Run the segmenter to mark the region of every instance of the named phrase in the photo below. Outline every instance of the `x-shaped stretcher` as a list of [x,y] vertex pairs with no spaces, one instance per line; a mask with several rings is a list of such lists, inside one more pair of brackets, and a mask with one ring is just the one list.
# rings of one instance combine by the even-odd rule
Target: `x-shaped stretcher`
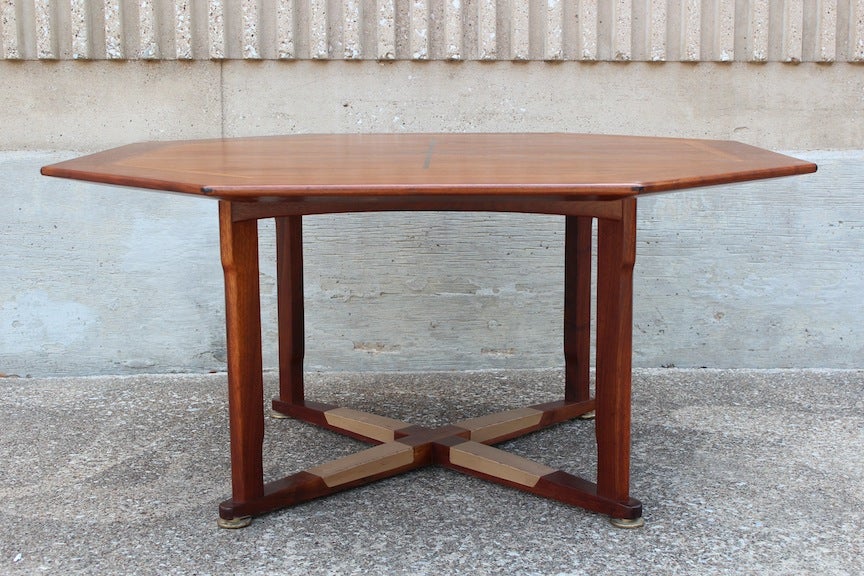
[[[395,419],[319,402],[308,402],[298,405],[275,400],[273,416],[277,418],[293,417],[375,445],[361,451],[294,474],[265,486],[265,495],[254,508],[279,508],[296,504],[427,466],[438,465],[554,500],[602,512],[612,517],[620,527],[641,525],[641,518],[628,519],[641,510],[641,505],[633,498],[626,504],[598,495],[594,484],[576,476],[492,446],[575,418],[594,419],[594,401],[570,402],[556,401],[458,421],[449,425],[433,428],[415,425]],[[241,527],[248,524],[249,516],[241,516],[237,519],[220,521],[222,527]],[[238,510],[227,502],[222,508],[236,515]],[[244,510],[253,515],[257,509]]]

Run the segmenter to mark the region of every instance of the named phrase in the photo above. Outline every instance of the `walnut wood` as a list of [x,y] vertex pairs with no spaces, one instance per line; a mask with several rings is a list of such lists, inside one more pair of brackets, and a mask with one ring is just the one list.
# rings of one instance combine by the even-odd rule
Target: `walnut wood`
[[347,408],[336,408],[325,412],[324,417],[328,425],[382,442],[389,442],[395,440],[397,432],[412,425],[401,421]]
[[470,431],[469,438],[476,442],[483,442],[502,437],[539,425],[543,416],[543,411],[528,407],[455,422],[452,424]]
[[594,398],[582,401],[575,401],[559,400],[531,406],[531,408],[542,411],[544,413],[538,428],[538,430],[552,425],[574,419],[596,409],[596,404]]
[[321,477],[325,484],[330,488],[347,484],[359,480],[405,467],[414,464],[414,451],[412,447],[398,442],[387,442],[351,455],[329,462],[308,470],[308,473]]
[[[553,471],[540,477],[536,482],[527,482],[528,476],[515,476],[501,473],[499,467],[487,464],[470,468],[460,464],[460,460],[453,461],[450,457],[453,449],[467,443],[459,438],[451,438],[444,441],[436,443],[434,449],[435,460],[439,465],[495,483],[613,517],[613,518],[630,519],[640,518],[642,514],[642,506],[639,501],[631,498],[620,500],[607,497],[598,493],[596,484],[584,479],[560,470]],[[511,462],[510,458],[502,458],[501,466],[507,466]],[[536,470],[552,470],[539,464]]]
[[251,201],[235,202],[234,212],[236,220],[256,219],[295,215],[397,211],[483,212],[507,212],[600,217],[613,219],[620,218],[620,207],[617,203],[606,200],[591,200],[554,196],[503,196],[481,195],[477,196],[442,194],[420,196],[407,192],[401,195],[346,197],[333,196],[324,198],[268,198],[264,201]]
[[326,421],[324,414],[328,411],[338,407],[331,404],[307,400],[299,404],[288,403],[277,398],[273,400],[273,409],[278,412],[291,417],[314,423],[318,425],[326,425]]
[[[377,449],[365,450],[265,485],[263,496],[249,501],[228,500],[220,508],[221,517],[229,519],[246,514],[259,514],[365,484],[419,467],[437,464],[474,476],[539,495],[607,514],[616,513],[615,518],[630,518],[640,504],[631,498],[622,503],[597,495],[596,484],[544,465],[488,446],[571,419],[595,408],[594,400],[582,402],[553,401],[525,408],[506,411],[435,428],[429,428],[355,410],[307,401],[302,405],[290,406],[278,399],[273,402],[285,413],[319,426],[377,445]],[[480,442],[470,439],[474,427],[482,433],[500,424],[506,424],[497,436],[485,438]],[[357,423],[377,423],[375,432],[363,434]],[[381,440],[381,431],[386,430],[396,436],[396,441]],[[327,413],[344,416],[329,419]]]
[[[814,172],[816,165],[740,143],[687,139],[563,134],[356,134],[352,135],[303,135],[135,144],[43,167],[44,175],[219,198],[221,252],[225,283],[232,477],[232,498],[219,507],[223,520],[264,513],[434,463],[618,518],[639,519],[642,505],[629,495],[632,328],[632,288],[636,233],[636,198],[644,194]],[[565,399],[487,417],[432,429],[305,400],[303,381],[304,336],[302,215],[383,210],[496,211],[559,214],[566,216],[564,321]],[[262,446],[264,429],[257,219],[276,218],[280,391],[273,410],[381,447],[263,484]],[[597,478],[595,483],[468,441],[472,434],[485,445],[498,443],[578,416],[596,410]],[[596,399],[590,399],[589,375],[592,225],[597,221]]]
[[327,420],[326,413],[331,410],[338,408],[337,406],[323,403],[314,402],[307,400],[302,404],[292,404],[277,398],[272,401],[273,410],[287,416],[313,424],[339,433],[361,441],[372,443],[382,443],[383,441],[376,437],[366,435],[352,429],[341,428],[338,424],[332,424]]
[[523,487],[532,488],[537,484],[542,477],[555,472],[552,468],[511,453],[474,441],[466,441],[450,447],[448,458],[449,463],[464,470],[468,470],[513,483]]
[[289,403],[302,403],[304,399],[303,372],[303,363],[305,352],[305,335],[303,275],[302,228],[302,216],[275,217],[276,234],[277,268],[278,346],[279,364],[280,398]]
[[598,495],[622,502],[629,498],[631,364],[632,354],[632,287],[636,250],[636,198],[624,200],[623,220],[599,220],[598,227],[597,330],[596,363],[596,433],[598,449],[597,470],[597,487]]
[[588,400],[590,396],[590,349],[591,327],[591,301],[592,231],[593,219],[589,217],[567,216],[565,226],[564,321],[563,335],[565,362],[565,401],[581,401]]
[[299,472],[265,485],[259,497],[246,499],[236,497],[221,503],[219,507],[219,516],[224,519],[229,519],[258,515],[309,500],[344,490],[344,487],[328,488],[320,477],[304,472]]
[[642,505],[638,500],[631,498],[621,499],[611,498],[600,493],[597,489],[597,485],[586,480],[563,471],[559,471],[541,478],[531,492],[540,496],[583,508],[615,518],[626,519],[634,519],[642,517]]
[[264,486],[263,495],[259,498],[241,501],[234,499],[228,500],[220,504],[219,515],[226,520],[246,516],[256,516],[361,486],[403,473],[427,465],[429,461],[429,447],[415,448],[414,463],[387,470],[335,486],[329,488],[322,478],[305,471],[293,474],[281,479],[268,483]]
[[435,428],[428,428],[423,426],[415,425],[397,432],[397,437],[400,442],[414,447],[427,446],[432,446],[437,443],[459,437],[460,441],[468,439],[470,435],[469,431],[451,424]]
[[593,398],[582,402],[571,402],[564,400],[555,401],[532,406],[514,411],[482,417],[476,420],[501,420],[514,413],[528,410],[541,413],[539,418],[524,419],[520,422],[509,420],[507,426],[495,428],[488,428],[478,435],[473,434],[471,430],[465,427],[465,421],[453,423],[461,429],[467,430],[469,434],[464,437],[487,444],[495,444],[519,437],[529,433],[543,429],[553,425],[573,419],[596,408]]
[[211,196],[228,200],[259,200],[266,197],[317,198],[415,195],[546,196],[616,199],[640,194],[812,172],[816,165],[736,142],[644,137],[568,134],[348,134],[340,135],[301,135],[134,144],[45,167],[42,174],[104,183]]
[[264,423],[261,401],[263,394],[258,255],[257,221],[233,222],[230,212],[230,203],[220,203],[220,222],[221,254],[224,276],[226,307],[226,332],[233,499],[243,501],[258,498],[263,494],[263,469],[262,458]]

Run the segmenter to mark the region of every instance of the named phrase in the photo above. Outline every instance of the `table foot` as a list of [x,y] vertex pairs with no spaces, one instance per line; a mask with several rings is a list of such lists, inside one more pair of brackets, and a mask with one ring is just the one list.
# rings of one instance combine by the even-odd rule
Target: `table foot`
[[288,419],[292,418],[288,415],[282,413],[275,410],[270,411],[270,417],[273,419],[281,420],[282,419]]
[[239,529],[247,527],[252,523],[252,516],[242,516],[239,517],[227,519],[220,517],[217,518],[217,524],[220,528],[227,529]]
[[610,518],[610,523],[614,526],[618,528],[625,529],[634,529],[643,527],[645,524],[643,517],[631,519],[617,518]]
[[595,410],[591,410],[591,411],[585,413],[577,417],[580,419],[585,420],[594,420],[596,416],[596,414]]

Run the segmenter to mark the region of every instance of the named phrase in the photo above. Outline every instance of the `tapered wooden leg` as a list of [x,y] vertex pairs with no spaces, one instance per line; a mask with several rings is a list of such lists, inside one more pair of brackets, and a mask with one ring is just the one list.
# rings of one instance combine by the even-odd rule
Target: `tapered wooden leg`
[[300,216],[276,217],[278,319],[280,400],[290,404],[304,404],[303,364],[305,351],[303,275],[302,221]]
[[[263,493],[262,453],[264,429],[262,402],[263,398],[257,220],[233,222],[231,203],[222,201],[219,207],[221,256],[224,274],[226,306],[226,328],[232,479],[233,501],[244,502],[260,498]],[[228,512],[220,514],[226,525],[240,521]]]
[[592,217],[567,216],[565,231],[564,326],[565,388],[565,401],[584,401],[590,398],[590,389],[591,283]]
[[597,476],[597,492],[599,496],[618,501],[627,501],[629,497],[632,331],[632,289],[636,231],[636,199],[622,200],[622,216],[620,220],[600,219],[598,225],[597,351],[596,398],[596,432],[598,451]]

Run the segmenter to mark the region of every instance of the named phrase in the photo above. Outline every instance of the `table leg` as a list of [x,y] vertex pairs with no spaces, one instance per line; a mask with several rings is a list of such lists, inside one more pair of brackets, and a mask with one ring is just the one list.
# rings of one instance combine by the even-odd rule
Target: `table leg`
[[583,401],[590,399],[591,280],[592,217],[567,216],[565,232],[564,320],[565,394],[565,401]]
[[[598,451],[597,474],[597,494],[621,502],[629,500],[629,485],[631,397],[632,327],[632,287],[636,248],[636,199],[622,200],[622,216],[621,220],[598,219],[597,353],[596,410],[596,435]],[[613,519],[613,523],[619,526],[637,526],[642,524],[641,518]]]
[[276,225],[278,317],[280,400],[285,403],[302,405],[304,400],[303,364],[305,349],[303,274],[302,216],[275,217]]
[[[220,203],[220,235],[225,278],[233,498],[220,505],[220,527],[248,526],[249,518],[434,463],[611,516],[619,526],[635,526],[641,522],[641,503],[629,497],[630,383],[632,271],[635,252],[635,200],[620,201],[621,216],[598,220],[597,365],[596,401],[590,398],[589,375],[592,217],[572,217],[567,220],[565,288],[565,354],[568,361],[565,400],[485,416],[432,430],[372,414],[305,400],[303,394],[304,333],[302,263],[302,224],[300,216],[276,216],[279,332],[280,397],[272,403],[277,412],[381,446],[264,484],[262,458],[264,430],[257,219],[235,221],[236,214],[230,202]],[[480,446],[504,441],[584,414],[597,409],[598,474],[596,484],[552,468]]]
[[241,503],[260,498],[264,491],[262,458],[264,427],[262,404],[263,393],[257,220],[249,220],[238,222],[233,221],[231,203],[222,201],[219,206],[221,255],[224,274],[226,305],[226,328],[232,479],[232,500],[220,507],[220,525],[224,527],[241,527],[249,524],[249,517],[234,517],[231,503]]

